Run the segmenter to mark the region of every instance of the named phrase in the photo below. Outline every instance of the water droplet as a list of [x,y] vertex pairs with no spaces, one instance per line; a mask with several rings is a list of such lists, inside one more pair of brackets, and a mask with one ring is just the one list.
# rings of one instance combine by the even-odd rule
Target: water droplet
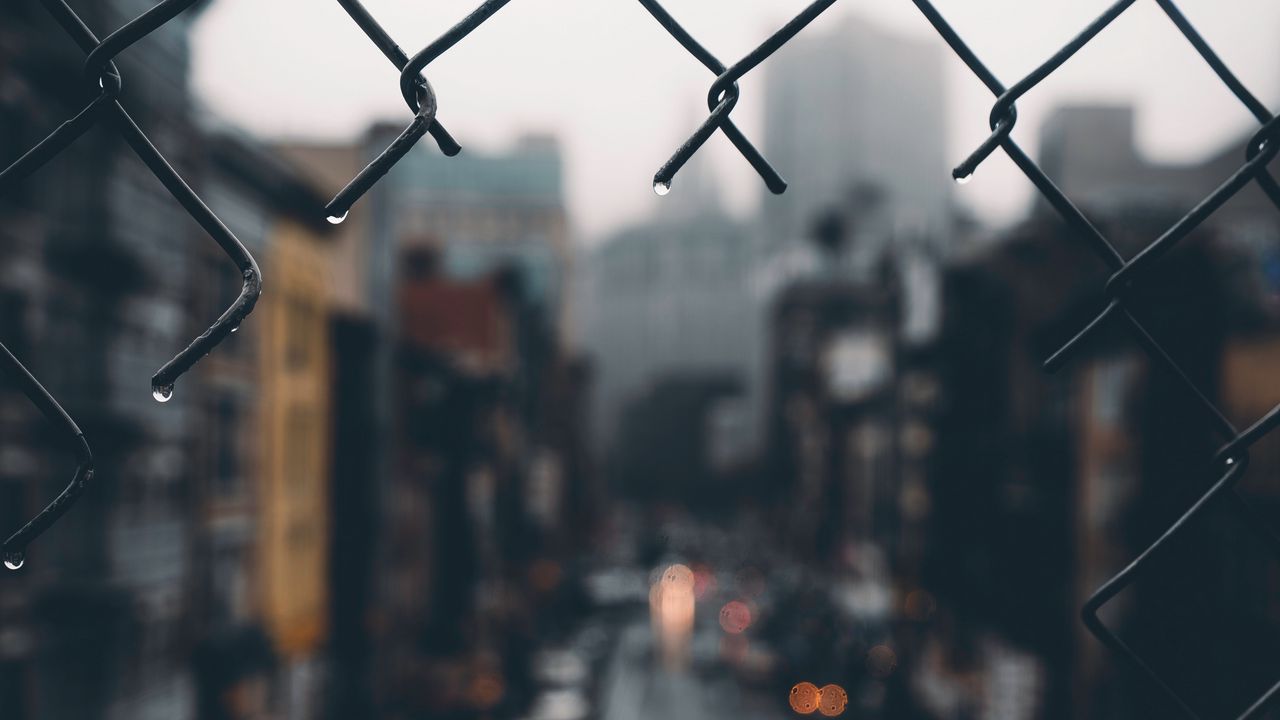
[[967,185],[972,181],[973,177],[973,173],[962,176],[958,176],[954,178],[956,183],[959,185]]
[[671,191],[671,183],[668,181],[655,180],[653,187],[654,192],[659,196],[666,196]]
[[5,554],[4,559],[4,564],[7,569],[12,570],[17,570],[23,567],[25,560],[24,552],[19,551],[12,551]]
[[240,324],[238,323],[234,325],[230,328],[230,333],[234,334],[235,333],[240,329]]
[[350,211],[344,213],[340,216],[332,216],[327,217],[327,221],[331,224],[336,225],[340,224],[345,221]]
[[168,402],[173,397],[174,386],[173,384],[166,385],[153,385],[153,397],[157,402],[164,403]]
[[1233,458],[1228,458],[1225,462],[1225,464],[1229,466],[1235,464],[1235,459]]

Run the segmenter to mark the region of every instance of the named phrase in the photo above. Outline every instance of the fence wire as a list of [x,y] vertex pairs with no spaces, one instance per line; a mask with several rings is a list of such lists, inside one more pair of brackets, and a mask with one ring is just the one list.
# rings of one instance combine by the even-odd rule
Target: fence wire
[[[236,264],[244,281],[238,298],[210,328],[153,375],[153,396],[163,403],[171,398],[176,380],[231,333],[252,310],[261,292],[261,273],[252,255],[192,190],[117,101],[124,82],[113,58],[199,0],[163,0],[100,41],[64,0],[41,0],[43,6],[86,55],[82,79],[95,94],[83,109],[0,173],[0,197],[9,192],[101,121],[113,126],[157,179]],[[511,1],[485,0],[473,12],[410,58],[358,0],[337,0],[344,10],[400,73],[400,90],[414,118],[407,128],[324,207],[330,223],[341,223],[352,206],[428,133],[446,156],[457,155],[462,149],[437,117],[438,102],[434,91],[422,71]],[[685,48],[718,76],[707,97],[711,116],[657,174],[654,187],[665,194],[677,170],[720,128],[760,174],[774,193],[784,192],[786,183],[728,118],[739,97],[737,80],[762,62],[837,0],[818,0],[733,67],[725,67],[653,0],[640,1]],[[48,507],[4,542],[0,551],[11,570],[21,566],[25,548],[71,507],[93,475],[91,453],[81,431],[57,402],[1,343],[0,367],[72,444],[79,464],[72,482]]]
[[[193,191],[118,102],[124,79],[113,61],[115,57],[199,0],[163,0],[101,40],[63,0],[41,0],[43,6],[72,41],[86,54],[81,80],[93,95],[83,109],[0,173],[0,196],[12,191],[17,184],[48,163],[99,122],[112,126],[171,195],[239,267],[243,280],[241,291],[232,305],[202,334],[152,376],[153,397],[162,402],[170,400],[177,379],[237,328],[252,310],[261,292],[261,276],[257,263],[245,247]],[[6,566],[13,570],[21,566],[27,545],[50,527],[74,504],[93,475],[92,455],[83,435],[67,413],[7,349],[0,345],[0,367],[24,392],[74,449],[78,464],[72,481],[47,507],[0,546]]]
[[456,156],[462,149],[437,118],[437,99],[433,88],[422,73],[426,66],[455,45],[507,4],[511,0],[486,0],[474,11],[414,56],[409,57],[358,0],[338,0],[340,5],[373,43],[401,73],[400,84],[401,93],[414,118],[410,125],[380,154],[339,192],[326,206],[329,221],[336,224],[345,220],[351,206],[399,162],[424,135],[430,133],[445,156]]
[[[1230,511],[1280,554],[1280,539],[1250,511],[1235,487],[1249,465],[1248,449],[1280,423],[1280,405],[1243,431],[1238,430],[1129,310],[1135,288],[1157,268],[1157,261],[1248,184],[1255,181],[1273,204],[1280,208],[1280,186],[1265,167],[1280,151],[1280,122],[1237,78],[1171,0],[1154,0],[1220,79],[1259,122],[1261,127],[1249,140],[1241,167],[1162,235],[1128,260],[1102,235],[1011,137],[1017,118],[1015,102],[1042,82],[1137,2],[1133,0],[1118,1],[1034,71],[1008,88],[990,71],[929,0],[911,0],[949,46],[997,98],[990,115],[991,136],[952,173],[956,181],[965,182],[998,147],[1008,155],[1073,231],[1102,261],[1112,273],[1105,287],[1105,305],[1095,318],[1043,363],[1046,370],[1053,373],[1105,326],[1120,322],[1153,360],[1173,376],[1226,442],[1212,460],[1221,477],[1175,522],[1121,572],[1109,580],[1086,601],[1081,614],[1085,626],[1103,644],[1150,678],[1188,718],[1201,718],[1166,679],[1099,619],[1100,609],[1135,581],[1144,568],[1213,503],[1221,498]],[[1238,720],[1258,717],[1273,704],[1280,691],[1279,681],[1237,716]]]
[[[426,134],[431,134],[442,152],[449,157],[455,155],[462,149],[436,117],[437,99],[434,90],[422,73],[426,66],[472,32],[511,0],[487,0],[451,29],[414,56],[410,58],[358,0],[337,0],[350,17],[401,73],[400,82],[401,93],[414,118],[408,127],[381,153],[340,191],[326,206],[329,221],[336,224],[345,220],[350,208]],[[695,39],[655,0],[640,0],[641,4],[692,56],[718,76],[708,93],[707,104],[711,115],[656,173],[653,186],[658,195],[668,194],[675,175],[717,129],[721,130],[760,175],[769,189],[778,195],[786,190],[787,183],[733,123],[729,116],[739,100],[738,80],[769,57],[833,4],[837,0],[816,0],[749,54],[728,68]]]
[[692,55],[717,76],[708,93],[707,103],[710,116],[655,174],[653,187],[660,196],[668,193],[675,175],[701,147],[717,129],[721,130],[762,178],[770,191],[778,195],[786,190],[787,183],[731,121],[729,116],[739,100],[738,80],[773,54],[833,4],[837,0],[816,0],[744,58],[730,67],[725,66],[670,15],[657,0],[639,0],[642,6]]
[[[1129,309],[1135,288],[1158,267],[1157,261],[1252,181],[1280,209],[1280,185],[1265,167],[1280,153],[1280,121],[1244,86],[1171,0],[1153,0],[1227,87],[1260,123],[1239,169],[1162,235],[1127,260],[1013,139],[1018,100],[1051,75],[1138,1],[1118,1],[1030,74],[1006,88],[928,0],[911,0],[956,54],[997,98],[989,117],[992,134],[952,174],[963,183],[997,148],[1004,151],[1075,233],[1110,270],[1102,311],[1044,363],[1052,373],[1106,325],[1121,323],[1156,364],[1170,373],[1226,441],[1212,460],[1220,478],[1148,548],[1089,598],[1082,611],[1083,624],[1107,647],[1147,675],[1190,718],[1201,718],[1163,677],[1099,619],[1100,608],[1133,583],[1153,557],[1220,498],[1234,514],[1280,553],[1280,539],[1252,514],[1235,488],[1249,465],[1249,449],[1280,423],[1280,405],[1243,431],[1236,428]],[[82,77],[94,95],[85,107],[0,174],[0,196],[9,191],[101,121],[111,125],[177,201],[239,267],[244,281],[239,296],[212,326],[152,376],[156,399],[168,400],[176,379],[234,331],[252,309],[261,291],[261,275],[252,255],[191,189],[118,102],[123,80],[112,59],[199,0],[163,0],[100,41],[64,0],[41,0],[44,7],[86,55]],[[325,206],[331,222],[342,222],[351,207],[428,133],[446,156],[456,155],[461,148],[437,117],[437,97],[422,71],[511,1],[488,0],[417,54],[408,56],[358,0],[337,0],[344,10],[400,73],[400,90],[414,118],[406,129]],[[638,1],[699,63],[716,75],[706,98],[710,115],[654,176],[654,189],[665,195],[679,170],[717,130],[722,131],[774,193],[784,192],[788,184],[734,124],[730,116],[740,97],[738,82],[837,1],[816,0],[744,58],[728,67],[707,50],[656,0]],[[5,541],[0,551],[9,568],[21,566],[25,548],[71,507],[93,476],[92,452],[73,419],[1,343],[0,367],[67,440],[78,461],[73,480],[47,508]],[[1272,706],[1280,690],[1279,681],[1237,717],[1253,719]]]

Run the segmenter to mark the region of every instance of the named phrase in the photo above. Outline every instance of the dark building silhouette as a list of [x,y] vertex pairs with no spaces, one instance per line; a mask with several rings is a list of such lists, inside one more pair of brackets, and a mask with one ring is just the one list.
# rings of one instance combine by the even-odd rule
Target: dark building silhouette
[[[5,339],[76,419],[95,449],[97,468],[92,487],[59,525],[31,547],[25,568],[0,579],[0,666],[5,677],[0,703],[5,718],[185,717],[191,705],[192,689],[185,661],[191,641],[191,486],[186,481],[194,419],[184,402],[161,405],[152,400],[148,384],[151,373],[191,340],[190,327],[209,320],[188,305],[188,289],[198,270],[195,248],[209,241],[108,125],[89,132],[0,201],[5,221],[0,237],[7,259],[0,283],[5,308]],[[16,3],[0,9],[0,164],[6,165],[87,104],[98,89],[81,77],[84,55],[37,4]],[[198,173],[191,150],[200,143],[189,113],[187,34],[193,15],[187,12],[115,59],[127,82],[122,100],[162,152],[187,176]],[[24,399],[10,388],[2,391],[4,423],[0,489],[6,520],[31,516],[66,483],[65,453],[48,440],[47,427]],[[135,3],[96,1],[75,4],[83,19],[103,36],[139,10]]]

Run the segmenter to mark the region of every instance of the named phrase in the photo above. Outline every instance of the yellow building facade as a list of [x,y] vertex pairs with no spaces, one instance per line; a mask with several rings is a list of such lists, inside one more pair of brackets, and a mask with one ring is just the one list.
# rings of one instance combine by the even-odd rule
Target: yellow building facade
[[331,403],[329,260],[330,240],[310,227],[287,217],[276,222],[265,263],[270,279],[253,317],[261,328],[258,357],[260,365],[260,429],[259,516],[257,565],[261,617],[279,653],[288,658],[309,655],[325,641],[327,628],[330,531]]

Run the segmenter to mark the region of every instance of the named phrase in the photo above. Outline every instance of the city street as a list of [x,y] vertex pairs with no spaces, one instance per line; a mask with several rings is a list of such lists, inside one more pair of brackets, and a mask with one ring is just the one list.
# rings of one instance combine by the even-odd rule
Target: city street
[[[867,660],[888,649],[874,646],[888,641],[887,627],[865,598],[884,594],[879,582],[826,581],[778,548],[767,547],[745,522],[728,529],[685,516],[652,529],[624,511],[612,529],[611,542],[590,557],[594,568],[584,579],[593,610],[574,618],[575,630],[556,648],[544,648],[533,674],[540,678],[539,698],[527,720],[646,720],[650,718],[690,718],[768,720],[804,715],[878,717],[884,700],[885,679],[894,669],[890,663],[879,677]],[[847,714],[845,687],[860,691]],[[818,685],[835,688],[826,693],[827,705],[818,706]],[[808,701],[793,688],[811,683]],[[565,669],[580,665],[581,673]]]
[[644,720],[650,718],[670,718],[695,717],[710,720],[769,720],[786,717],[785,707],[779,699],[770,697],[759,689],[743,687],[734,677],[726,663],[719,659],[720,637],[723,633],[715,621],[715,613],[700,612],[692,644],[695,659],[692,666],[684,669],[667,669],[655,660],[654,634],[647,618],[638,613],[621,631],[605,672],[601,696],[601,720]]

